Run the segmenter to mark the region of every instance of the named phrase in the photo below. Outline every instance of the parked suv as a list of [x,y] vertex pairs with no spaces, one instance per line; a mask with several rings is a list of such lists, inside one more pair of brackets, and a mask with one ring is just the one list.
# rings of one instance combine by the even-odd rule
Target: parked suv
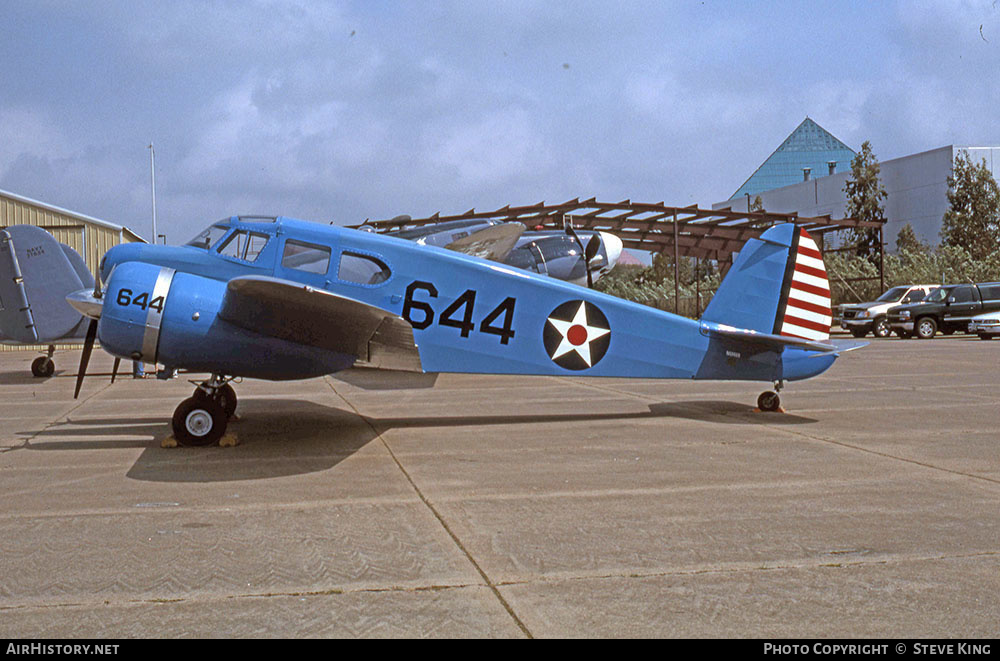
[[946,334],[966,331],[972,317],[984,312],[1000,311],[1000,282],[953,285],[942,286],[928,294],[921,302],[907,305],[901,305],[890,310],[888,315],[890,327],[902,337],[916,336],[921,339],[932,339],[938,330]]
[[913,285],[893,287],[878,297],[875,301],[855,304],[845,304],[840,306],[841,316],[841,327],[859,338],[871,332],[877,337],[886,337],[891,334],[887,314],[888,310],[896,305],[913,303],[923,300],[926,295],[939,285]]

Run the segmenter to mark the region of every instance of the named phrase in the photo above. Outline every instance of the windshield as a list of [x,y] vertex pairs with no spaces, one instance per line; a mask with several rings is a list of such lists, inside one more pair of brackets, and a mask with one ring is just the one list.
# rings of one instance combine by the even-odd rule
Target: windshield
[[884,293],[875,300],[879,302],[897,301],[905,294],[908,289],[907,287],[894,287]]
[[218,242],[218,241],[230,228],[220,224],[215,224],[200,233],[185,245],[201,248],[207,250]]
[[940,302],[945,300],[949,294],[951,290],[944,288],[938,288],[928,294],[924,301],[925,302]]

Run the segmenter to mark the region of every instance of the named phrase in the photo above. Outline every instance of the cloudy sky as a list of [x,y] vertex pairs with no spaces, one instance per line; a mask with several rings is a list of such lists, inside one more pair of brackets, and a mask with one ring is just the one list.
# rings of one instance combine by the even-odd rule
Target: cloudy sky
[[807,115],[856,150],[867,139],[882,160],[953,144],[1000,144],[1000,10],[996,1],[812,2],[504,0],[310,2],[290,1],[0,2],[0,188],[130,227],[147,237],[150,233],[149,142],[155,145],[158,231],[181,243],[212,220],[237,213],[280,215],[347,224],[408,213],[417,216],[588,197],[706,206],[729,197]]

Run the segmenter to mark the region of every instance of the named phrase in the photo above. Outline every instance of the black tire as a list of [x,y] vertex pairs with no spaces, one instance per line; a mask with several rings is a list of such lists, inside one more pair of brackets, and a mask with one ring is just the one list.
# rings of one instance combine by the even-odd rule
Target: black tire
[[43,378],[47,378],[52,376],[54,372],[54,362],[46,356],[42,356],[37,358],[32,362],[31,367],[32,374],[36,377]]
[[850,331],[854,338],[864,338],[867,334],[867,330],[863,329],[853,329]]
[[[227,415],[227,418],[232,418],[235,413],[237,406],[237,395],[231,385],[227,383],[217,390],[217,395],[218,401]],[[209,399],[205,392],[200,388],[196,388],[193,395],[194,398],[202,398]]]
[[937,331],[937,323],[933,317],[924,317],[916,320],[914,324],[914,330],[915,334],[918,339],[933,339]]
[[172,425],[174,436],[180,446],[205,446],[217,443],[225,433],[228,421],[228,417],[220,404],[210,398],[204,397],[191,397],[181,402],[175,411],[172,418]]
[[992,339],[993,339],[994,336],[990,334],[984,333],[979,333],[978,336],[980,340],[988,341]]
[[892,331],[887,319],[884,315],[875,319],[873,325],[873,335],[877,338],[885,338],[891,335]]
[[780,396],[775,391],[765,391],[759,395],[757,402],[758,408],[762,411],[772,412],[780,410]]

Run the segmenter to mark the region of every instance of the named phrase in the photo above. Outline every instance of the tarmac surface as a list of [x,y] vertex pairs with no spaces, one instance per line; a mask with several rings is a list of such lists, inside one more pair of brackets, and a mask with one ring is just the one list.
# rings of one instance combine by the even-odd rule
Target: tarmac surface
[[241,637],[996,637],[1000,616],[1000,342],[942,336],[930,341],[886,339],[844,356],[825,375],[784,389],[785,414],[754,412],[756,397],[767,384],[537,377],[531,378],[441,375],[432,389],[366,389],[364,376],[283,383],[248,381],[238,385],[237,447],[163,448],[173,410],[193,389],[186,380],[109,380],[111,357],[96,351],[80,400],[71,398],[79,350],[56,353],[57,375],[45,381],[29,376],[30,352],[0,353],[0,637]]

